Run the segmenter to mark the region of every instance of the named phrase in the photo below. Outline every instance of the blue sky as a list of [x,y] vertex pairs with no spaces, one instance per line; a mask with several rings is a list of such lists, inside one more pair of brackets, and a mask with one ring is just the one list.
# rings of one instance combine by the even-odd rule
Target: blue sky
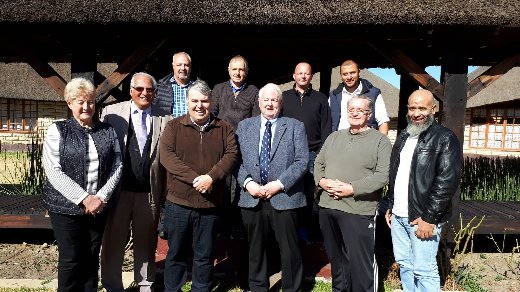
[[[394,68],[370,68],[369,71],[382,78],[397,88],[401,87],[400,86],[400,76],[396,74]],[[426,67],[425,71],[438,81],[440,80],[440,66],[430,66]],[[479,67],[474,66],[470,66],[468,69],[468,73],[470,73]]]

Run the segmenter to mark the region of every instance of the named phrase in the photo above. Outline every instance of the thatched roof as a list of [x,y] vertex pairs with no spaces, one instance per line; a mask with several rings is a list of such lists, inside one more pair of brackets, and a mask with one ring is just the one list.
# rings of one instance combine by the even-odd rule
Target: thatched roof
[[[44,79],[26,63],[0,63],[0,87],[0,97],[4,98],[26,100],[57,101],[62,101],[63,97],[58,94],[51,86],[46,83]],[[68,81],[71,79],[71,71],[70,64],[66,63],[50,63],[49,65],[59,74]],[[97,70],[102,74],[107,76],[113,72],[116,67],[116,64],[107,64],[98,64]]]
[[[469,99],[467,103],[467,109],[484,105],[492,104],[514,100],[520,100],[520,67],[514,67],[497,80],[482,90],[477,94]],[[468,76],[468,80],[471,81],[489,68],[490,67],[479,67]]]
[[57,23],[171,23],[202,24],[252,24],[256,25],[291,24],[302,24],[302,16],[306,25],[369,24],[463,25],[520,26],[520,2],[507,0],[486,1],[448,0],[405,0],[401,1],[383,0],[362,1],[316,0],[293,1],[287,0],[276,1],[266,0],[219,0],[207,1],[203,0],[153,1],[129,0],[125,1],[99,0],[88,1],[76,0],[51,1],[47,0],[12,0],[0,2],[0,22]]

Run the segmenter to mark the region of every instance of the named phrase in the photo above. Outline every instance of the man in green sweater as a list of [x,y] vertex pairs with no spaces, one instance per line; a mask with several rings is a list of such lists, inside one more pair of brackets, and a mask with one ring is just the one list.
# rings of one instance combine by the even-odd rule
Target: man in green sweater
[[331,266],[333,291],[377,291],[377,267],[374,254],[375,215],[379,199],[388,180],[391,143],[385,135],[368,127],[368,122],[372,114],[372,100],[365,96],[357,96],[349,100],[347,110],[350,128],[333,132],[326,140],[315,161],[314,174],[319,192],[319,220],[326,250]]

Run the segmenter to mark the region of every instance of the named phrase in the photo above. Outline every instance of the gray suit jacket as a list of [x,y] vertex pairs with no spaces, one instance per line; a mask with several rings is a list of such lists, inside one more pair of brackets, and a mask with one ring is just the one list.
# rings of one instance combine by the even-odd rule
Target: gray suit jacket
[[[295,119],[284,117],[279,117],[276,123],[276,128],[273,137],[269,167],[269,176],[268,181],[280,180],[285,189],[270,199],[271,205],[278,210],[285,210],[299,208],[306,205],[306,201],[304,193],[303,176],[307,170],[308,158],[308,149],[305,129],[303,123]],[[259,199],[252,197],[249,193],[243,186],[245,180],[250,176],[254,182],[260,183],[259,148],[260,139],[261,117],[257,116],[242,121],[238,124],[238,128],[236,133],[241,156],[241,164],[239,168],[237,179],[242,188],[238,205],[244,208],[253,208],[259,203]]]
[[[162,132],[167,123],[172,118],[169,113],[152,104],[152,137],[150,149],[150,159],[151,163],[150,172],[152,201],[151,204],[158,206],[163,203],[166,195],[166,173],[159,161],[159,140]],[[130,105],[131,101],[126,101],[104,107],[101,113],[101,120],[112,125],[117,135],[119,141],[123,162],[126,154],[126,146],[129,127],[129,123],[131,114]]]

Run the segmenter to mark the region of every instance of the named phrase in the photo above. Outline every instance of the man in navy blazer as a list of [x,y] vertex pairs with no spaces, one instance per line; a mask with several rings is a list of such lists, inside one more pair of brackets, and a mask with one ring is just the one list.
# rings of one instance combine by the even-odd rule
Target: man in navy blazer
[[[282,92],[277,85],[271,83],[264,86],[259,92],[259,104],[261,115],[246,119],[240,122],[236,133],[241,155],[241,164],[238,171],[237,181],[242,188],[238,204],[241,208],[241,212],[249,243],[249,284],[251,291],[268,291],[269,287],[266,252],[270,232],[273,232],[280,248],[282,275],[282,291],[302,291],[301,285],[303,270],[297,235],[299,209],[306,206],[306,201],[303,182],[302,178],[307,169],[308,157],[308,149],[305,129],[303,123],[295,119],[278,116],[282,107]],[[266,126],[269,120],[272,134],[267,178],[262,185],[260,174],[260,157],[262,142]]]

